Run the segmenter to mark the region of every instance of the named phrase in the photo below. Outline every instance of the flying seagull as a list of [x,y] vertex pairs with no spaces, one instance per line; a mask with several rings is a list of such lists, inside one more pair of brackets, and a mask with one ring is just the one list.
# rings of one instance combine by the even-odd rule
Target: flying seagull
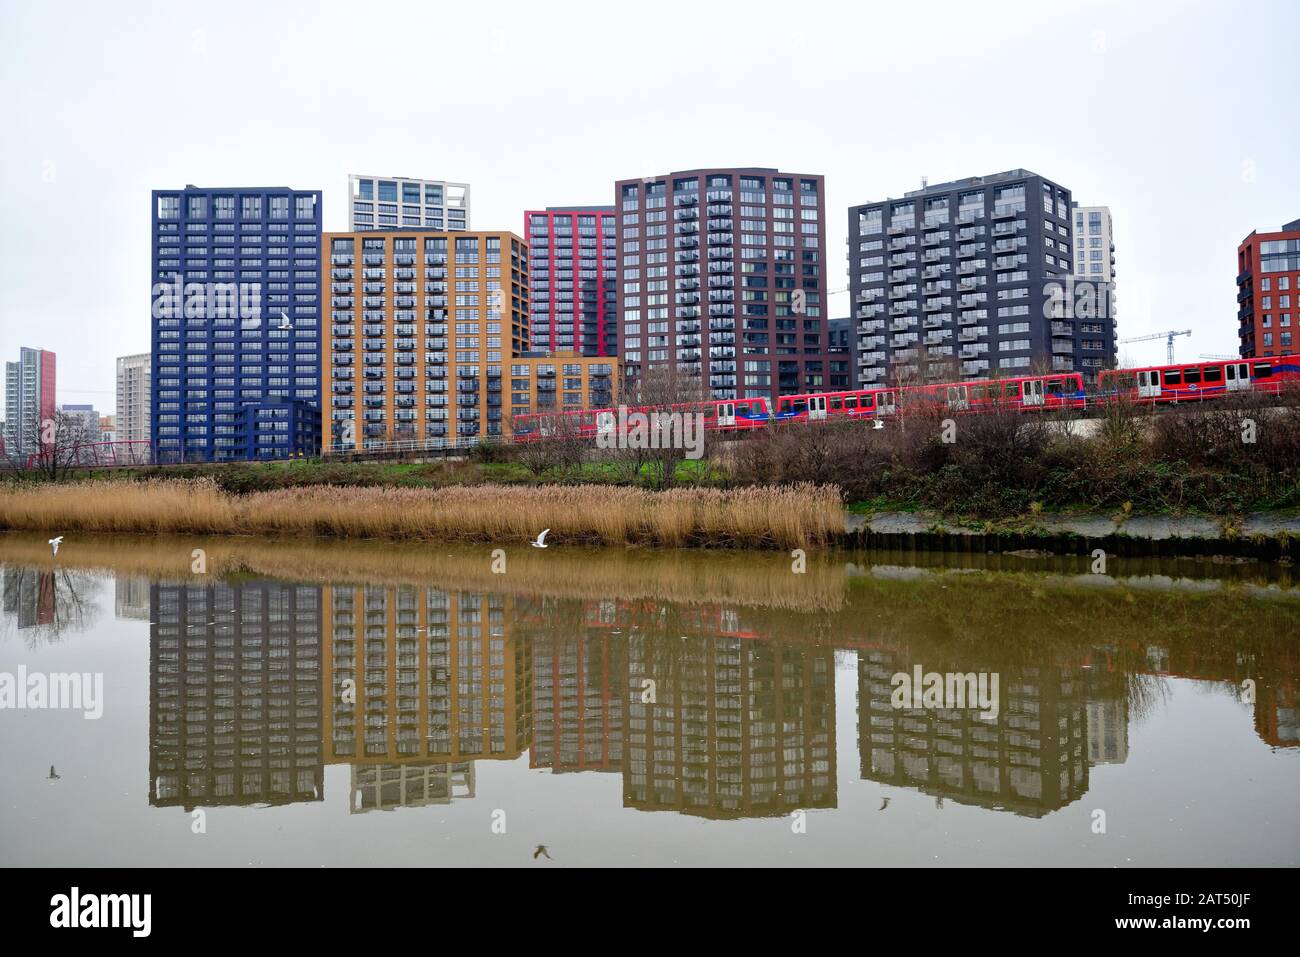
[[531,543],[532,546],[538,548],[545,548],[549,547],[545,543],[545,539],[550,530],[549,528],[544,530],[540,533],[535,541]]
[[292,324],[285,311],[281,311],[282,324],[278,327],[282,330],[287,330],[292,328]]
[[888,805],[890,801],[890,797],[882,797],[882,804],[878,810],[883,811]]
[[60,779],[60,775],[55,772],[55,767],[51,764],[48,775],[47,780],[55,780]]
[[537,859],[540,855],[544,855],[549,860],[553,860],[550,856],[547,847],[544,845],[539,844],[536,849],[533,855],[533,859]]
[[52,548],[52,553],[56,556],[64,536],[59,536],[48,541]]

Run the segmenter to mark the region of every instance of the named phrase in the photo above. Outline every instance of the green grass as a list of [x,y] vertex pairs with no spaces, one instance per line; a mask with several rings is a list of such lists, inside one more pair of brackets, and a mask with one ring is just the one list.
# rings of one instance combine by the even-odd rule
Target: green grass
[[[212,478],[222,490],[240,494],[278,489],[333,485],[376,487],[425,488],[481,484],[522,485],[573,484],[653,486],[656,472],[650,464],[643,465],[635,482],[629,482],[626,472],[609,463],[586,463],[568,468],[551,468],[537,475],[518,462],[443,461],[427,463],[385,462],[351,462],[315,459],[300,459],[287,461],[170,466],[158,466],[128,471],[103,469],[75,472],[66,481],[85,481],[109,479]],[[725,484],[724,475],[706,460],[678,462],[676,484],[718,486]],[[33,481],[40,476],[10,473],[2,481]]]

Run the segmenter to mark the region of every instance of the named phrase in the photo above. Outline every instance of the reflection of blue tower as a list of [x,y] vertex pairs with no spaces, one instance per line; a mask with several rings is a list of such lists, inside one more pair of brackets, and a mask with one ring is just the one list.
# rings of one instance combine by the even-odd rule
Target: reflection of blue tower
[[150,591],[150,805],[164,806],[276,804],[323,799],[323,778],[320,625],[320,587],[266,582],[230,584],[154,584]]

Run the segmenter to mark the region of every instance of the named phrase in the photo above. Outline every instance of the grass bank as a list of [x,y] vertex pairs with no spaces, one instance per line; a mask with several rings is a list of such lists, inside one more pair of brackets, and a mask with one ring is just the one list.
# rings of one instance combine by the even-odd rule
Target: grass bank
[[109,481],[52,484],[12,483],[0,487],[0,529],[42,531],[52,535],[73,532],[166,534],[307,535],[356,538],[517,543],[533,540],[544,527],[552,530],[548,541],[617,545],[779,548],[807,547],[829,542],[845,528],[839,489],[805,483],[736,489],[682,488],[659,492],[624,486],[454,486],[433,489],[390,487],[310,486],[239,495],[221,489],[209,478],[189,480]]

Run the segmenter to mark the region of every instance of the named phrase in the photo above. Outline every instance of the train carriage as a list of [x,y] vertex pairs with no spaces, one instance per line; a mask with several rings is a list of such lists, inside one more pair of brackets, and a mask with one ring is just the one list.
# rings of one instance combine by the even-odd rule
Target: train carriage
[[1259,392],[1275,394],[1291,384],[1300,383],[1300,356],[1289,356],[1228,360],[1215,360],[1103,371],[1099,376],[1096,397],[1102,400],[1126,400],[1144,404],[1173,403],[1211,399],[1236,392]]

